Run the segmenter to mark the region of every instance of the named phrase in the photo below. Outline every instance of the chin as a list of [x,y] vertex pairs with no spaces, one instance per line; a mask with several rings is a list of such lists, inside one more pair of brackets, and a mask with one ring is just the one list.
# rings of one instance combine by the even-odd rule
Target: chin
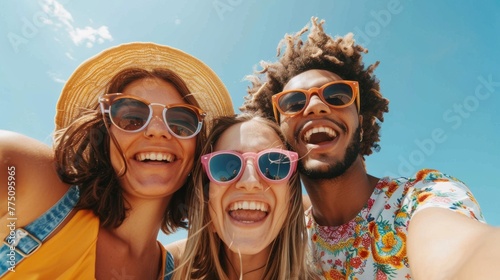
[[[342,175],[349,170],[349,169],[355,162],[359,155],[360,149],[359,137],[354,137],[353,139],[347,148],[344,157],[340,160],[331,161],[333,160],[327,157],[323,157],[324,161],[320,159],[315,159],[307,158],[298,162],[298,169],[301,174],[312,179],[333,179],[338,177]],[[331,162],[327,162],[328,159]],[[359,133],[355,134],[358,135]],[[359,132],[359,126],[358,129]]]
[[343,162],[339,162],[329,163],[314,161],[316,162],[306,162],[305,164],[299,163],[299,172],[303,175],[312,179],[333,179],[338,177],[344,174],[349,168],[353,164],[347,165]]
[[160,184],[152,183],[154,184],[143,183],[140,188],[135,188],[135,192],[144,196],[157,197],[164,197],[171,196],[182,187],[182,186],[174,188],[175,187],[170,186],[167,184]]
[[239,241],[233,241],[231,248],[227,248],[227,249],[236,254],[247,255],[256,255],[266,249],[267,248],[263,247],[255,246],[256,242],[253,242],[253,244],[246,244],[238,245]]

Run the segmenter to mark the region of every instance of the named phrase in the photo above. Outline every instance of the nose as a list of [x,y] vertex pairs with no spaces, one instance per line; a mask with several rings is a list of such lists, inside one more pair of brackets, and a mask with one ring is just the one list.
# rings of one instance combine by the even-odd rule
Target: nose
[[254,166],[253,162],[249,161],[248,160],[245,169],[242,171],[243,173],[235,185],[237,189],[244,189],[248,191],[252,191],[261,190],[263,189],[263,186],[261,182],[261,179],[256,169],[256,166]]
[[313,94],[310,98],[309,102],[303,112],[304,116],[306,116],[312,114],[330,114],[331,112],[330,107],[321,100],[317,94]]
[[144,129],[144,133],[147,138],[157,137],[170,139],[173,137],[167,127],[167,125],[163,119],[162,113],[160,112],[153,112],[153,115],[150,121]]

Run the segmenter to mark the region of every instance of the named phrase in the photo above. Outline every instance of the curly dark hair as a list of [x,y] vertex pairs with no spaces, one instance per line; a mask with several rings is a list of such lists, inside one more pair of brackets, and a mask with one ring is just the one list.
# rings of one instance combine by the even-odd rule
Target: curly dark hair
[[[379,123],[383,122],[383,114],[388,112],[388,100],[383,97],[379,91],[379,82],[373,72],[378,65],[378,61],[366,68],[362,60],[362,54],[369,51],[355,43],[352,32],[342,37],[333,38],[325,33],[323,28],[324,20],[318,21],[318,17],[311,18],[312,26],[306,41],[302,41],[301,36],[309,30],[308,25],[294,35],[285,35],[278,45],[278,61],[273,63],[263,61],[259,64],[264,68],[247,77],[252,84],[248,91],[249,96],[245,96],[245,101],[239,109],[243,112],[257,112],[269,118],[274,119],[271,96],[282,91],[287,82],[296,75],[311,69],[320,69],[332,72],[344,79],[358,81],[360,88],[360,98],[361,104],[360,113],[363,117],[362,127],[363,131],[363,140],[360,147],[361,156],[370,155],[374,150],[379,151],[380,147],[378,143],[380,139],[379,131],[380,127]],[[287,45],[285,50],[281,56],[282,45]]]
[[[121,149],[113,134],[108,132],[109,119],[105,122],[96,102],[94,109],[84,109],[76,119],[68,127],[57,132],[55,140],[55,153],[57,172],[64,183],[78,185],[80,190],[80,199],[75,209],[91,209],[104,227],[113,228],[120,226],[126,217],[126,213],[129,207],[122,194],[123,191],[118,180],[127,170],[117,175],[110,161],[110,141],[114,142],[123,156]],[[105,93],[115,93],[122,92],[126,86],[135,81],[146,78],[157,78],[173,84],[187,103],[192,105],[199,106],[197,102],[182,79],[172,71],[167,69],[155,69],[151,71],[137,68],[130,68],[120,71],[109,83]],[[175,232],[178,227],[187,229],[187,204],[186,189],[192,187],[192,180],[188,179],[181,188],[174,193],[164,214],[161,229],[167,234]],[[205,127],[197,136],[194,159],[199,158],[202,145],[206,137]]]

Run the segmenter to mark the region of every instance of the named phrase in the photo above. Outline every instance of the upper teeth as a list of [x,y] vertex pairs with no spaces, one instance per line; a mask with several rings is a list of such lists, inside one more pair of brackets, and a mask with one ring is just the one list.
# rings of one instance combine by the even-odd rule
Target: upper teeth
[[257,210],[265,212],[269,211],[268,210],[268,206],[266,203],[255,201],[239,201],[233,203],[229,206],[229,210],[231,211],[240,209],[245,210]]
[[331,137],[335,137],[337,136],[335,131],[331,128],[327,127],[315,127],[315,128],[308,130],[304,135],[304,137],[305,141],[309,141],[312,134],[321,132],[326,133]]
[[172,162],[174,159],[174,155],[165,153],[155,152],[148,152],[146,153],[139,153],[136,155],[136,159],[140,161],[149,160],[161,161],[165,161]]

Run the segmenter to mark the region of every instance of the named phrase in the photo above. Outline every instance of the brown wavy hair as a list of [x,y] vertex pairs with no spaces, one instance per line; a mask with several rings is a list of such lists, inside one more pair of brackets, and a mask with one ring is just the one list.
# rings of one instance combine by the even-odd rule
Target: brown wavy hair
[[[75,209],[90,209],[98,216],[102,225],[110,228],[119,227],[124,220],[129,206],[123,196],[118,178],[126,172],[126,168],[122,174],[116,174],[110,160],[110,140],[114,142],[121,154],[124,161],[123,153],[114,136],[107,128],[110,119],[105,120],[97,104],[91,109],[83,109],[79,116],[67,127],[55,133],[55,151],[56,165],[59,176],[65,183],[79,186],[80,192],[80,199]],[[130,84],[135,81],[147,78],[157,78],[173,84],[185,101],[190,104],[199,107],[198,103],[189,91],[184,81],[173,71],[166,69],[155,69],[151,71],[138,68],[130,68],[120,71],[109,83],[105,93],[120,93]],[[181,188],[174,193],[164,214],[161,228],[164,233],[168,234],[176,231],[178,227],[187,229],[187,221],[186,190],[193,182],[188,179]],[[204,128],[196,137],[196,149],[193,157],[195,161],[199,158],[202,144],[207,136]]]
[[[383,97],[379,91],[379,82],[373,73],[379,62],[372,64],[365,68],[361,55],[369,51],[356,43],[351,32],[343,37],[332,37],[325,33],[323,28],[324,20],[319,21],[315,16],[311,20],[312,26],[306,40],[302,41],[301,36],[309,30],[308,25],[294,35],[285,35],[278,45],[277,61],[273,63],[262,61],[260,64],[263,69],[255,72],[246,78],[252,83],[248,90],[249,96],[245,96],[245,101],[239,109],[244,112],[258,112],[270,119],[274,119],[271,96],[282,91],[286,83],[295,76],[308,70],[315,69],[327,70],[336,74],[344,79],[358,81],[360,88],[360,98],[361,104],[360,113],[363,117],[362,128],[364,132],[360,150],[361,155],[370,155],[374,150],[378,152],[380,148],[379,144],[380,138],[379,132],[384,113],[388,112],[388,100]],[[286,48],[281,56],[281,50],[284,44]]]
[[[174,280],[195,279],[228,279],[225,271],[230,268],[224,266],[224,243],[220,238],[217,233],[212,231],[210,226],[212,222],[208,209],[209,201],[208,192],[209,180],[203,169],[201,162],[197,161],[195,165],[194,173],[195,188],[189,190],[189,205],[193,205],[189,210],[190,229],[185,249],[179,265],[174,272]],[[290,197],[285,221],[277,237],[271,244],[271,250],[263,278],[267,280],[276,279],[312,279],[309,269],[306,265],[307,235],[302,202],[302,189],[297,171],[290,179],[288,183],[290,187]],[[280,137],[282,144],[286,143],[279,126],[273,121],[255,114],[243,114],[236,116],[220,117],[214,120],[214,124],[201,154],[211,153],[213,147],[225,131],[234,125],[250,121],[256,121],[272,129]]]

